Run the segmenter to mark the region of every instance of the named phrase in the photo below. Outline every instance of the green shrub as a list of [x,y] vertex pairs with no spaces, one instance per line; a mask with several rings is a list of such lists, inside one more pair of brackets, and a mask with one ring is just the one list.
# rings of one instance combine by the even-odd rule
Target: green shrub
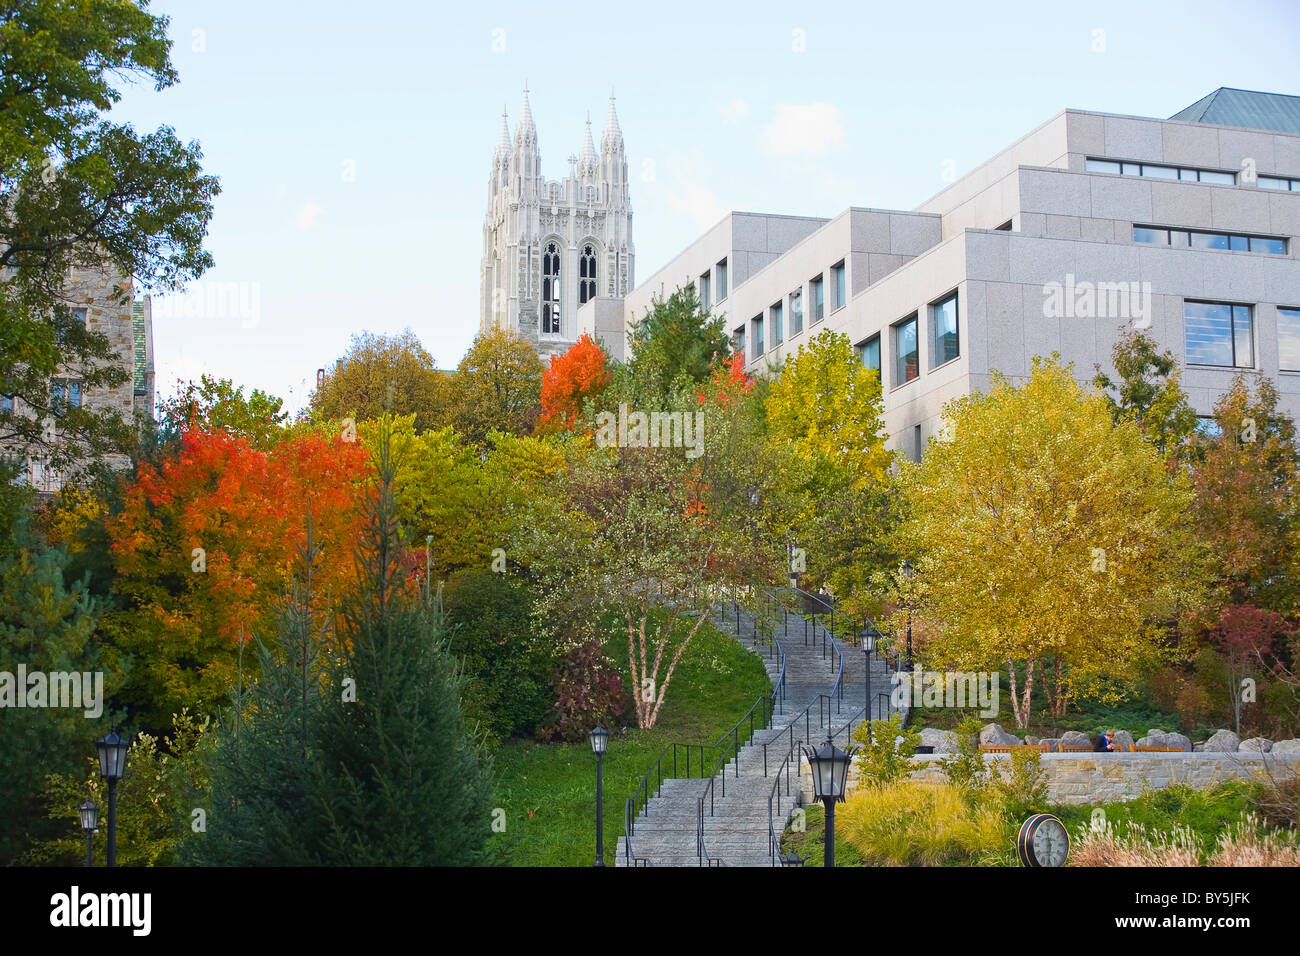
[[955,731],[958,737],[957,752],[941,760],[941,767],[951,783],[972,790],[980,789],[988,779],[988,771],[979,745],[979,734],[983,725],[980,718],[973,716],[967,716],[956,726]]
[[902,714],[897,713],[885,720],[875,720],[870,724],[871,735],[865,722],[853,730],[851,738],[862,745],[857,758],[857,766],[864,779],[876,783],[887,784],[903,779],[910,770],[910,760],[921,737],[918,729],[904,727]]
[[532,596],[525,586],[501,574],[478,570],[465,570],[451,578],[445,593],[451,652],[460,659],[467,686],[464,700],[467,722],[496,739],[532,735],[545,718],[553,702],[548,685],[557,662],[549,648],[534,639],[534,623],[530,616]]

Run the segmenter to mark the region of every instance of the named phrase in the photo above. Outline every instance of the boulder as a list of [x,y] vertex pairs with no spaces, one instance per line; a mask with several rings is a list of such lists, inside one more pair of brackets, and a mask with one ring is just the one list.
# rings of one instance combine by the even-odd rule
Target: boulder
[[1205,748],[1205,742],[1197,742],[1193,744],[1193,752],[1204,752]]
[[1282,753],[1287,754],[1300,754],[1300,738],[1292,738],[1274,742],[1271,748],[1271,753],[1276,754]]
[[920,745],[933,747],[932,754],[949,754],[958,752],[959,738],[956,732],[929,728],[923,728],[920,733]]
[[1215,732],[1205,743],[1204,751],[1209,752],[1236,752],[1239,748],[1241,741],[1238,735],[1230,730],[1222,729]]
[[1261,753],[1270,752],[1274,745],[1273,741],[1264,737],[1252,737],[1241,741],[1238,750],[1245,752],[1257,752]]
[[1025,744],[1030,745],[1035,745],[1041,743],[1040,739],[1036,736],[1030,735],[1026,735],[1024,740]]
[[1074,746],[1087,746],[1090,750],[1094,743],[1093,739],[1088,736],[1085,732],[1073,731],[1067,731],[1061,736],[1060,741],[1061,745]]
[[1038,744],[1042,745],[1044,744],[1048,746],[1048,752],[1057,753],[1060,749],[1060,738],[1042,738],[1037,740]]
[[1018,745],[1022,744],[1022,740],[1014,735],[1009,733],[996,723],[989,723],[980,730],[979,741],[981,745],[997,746]]
[[1177,749],[1186,752],[1193,752],[1192,743],[1188,737],[1179,733],[1162,733],[1158,734],[1150,734],[1136,741],[1137,746]]
[[1127,752],[1132,751],[1135,743],[1132,734],[1124,730],[1117,730],[1114,739],[1115,751],[1120,752]]
[[1155,729],[1149,729],[1147,732],[1147,736],[1160,736],[1166,733],[1161,729],[1157,728]]

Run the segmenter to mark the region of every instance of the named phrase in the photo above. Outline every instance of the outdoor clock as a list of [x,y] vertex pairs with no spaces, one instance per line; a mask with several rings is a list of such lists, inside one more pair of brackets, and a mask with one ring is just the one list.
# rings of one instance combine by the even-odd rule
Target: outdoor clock
[[1022,865],[1026,867],[1056,867],[1064,865],[1068,855],[1070,843],[1066,829],[1059,819],[1053,815],[1041,813],[1030,816],[1022,825],[1017,836],[1017,852]]

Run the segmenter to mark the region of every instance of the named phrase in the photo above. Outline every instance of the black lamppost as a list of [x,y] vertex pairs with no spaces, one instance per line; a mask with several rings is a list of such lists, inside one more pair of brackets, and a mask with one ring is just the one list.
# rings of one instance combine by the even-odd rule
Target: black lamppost
[[[906,665],[908,672],[912,670],[913,665],[912,642],[912,600],[909,592],[907,599],[907,623],[906,646],[907,660]],[[902,566],[903,575],[910,581],[914,578],[915,572],[909,561],[904,560]]]
[[878,632],[872,627],[865,633],[863,645],[866,664],[865,673],[866,706],[865,715],[867,730],[867,739],[871,740],[872,707],[873,709],[871,675],[871,655],[874,649],[874,645]]
[[85,835],[86,843],[86,867],[93,866],[93,835],[97,826],[98,805],[90,801],[86,801],[77,807],[79,815],[81,827]]
[[588,732],[592,750],[597,759],[597,788],[596,792],[597,806],[597,820],[596,853],[595,867],[604,867],[603,848],[603,756],[607,749],[610,732],[598,726]]
[[834,804],[844,800],[848,766],[857,748],[846,751],[838,749],[829,738],[819,751],[808,750],[806,754],[811,769],[814,787],[815,798],[823,803],[825,808],[825,828],[824,867],[829,868],[834,867]]
[[804,867],[805,860],[792,850],[789,854],[779,857],[781,867]]
[[97,741],[96,745],[102,778],[107,782],[108,792],[107,853],[107,865],[111,867],[116,866],[116,790],[118,782],[122,779],[126,766],[129,743],[114,732]]

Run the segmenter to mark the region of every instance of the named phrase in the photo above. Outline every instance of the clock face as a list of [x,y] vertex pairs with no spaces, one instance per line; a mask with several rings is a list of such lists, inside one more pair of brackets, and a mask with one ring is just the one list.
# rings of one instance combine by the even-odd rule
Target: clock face
[[1034,854],[1039,866],[1063,867],[1068,854],[1069,844],[1068,835],[1063,825],[1055,817],[1048,817],[1040,822],[1034,833],[1032,840]]

